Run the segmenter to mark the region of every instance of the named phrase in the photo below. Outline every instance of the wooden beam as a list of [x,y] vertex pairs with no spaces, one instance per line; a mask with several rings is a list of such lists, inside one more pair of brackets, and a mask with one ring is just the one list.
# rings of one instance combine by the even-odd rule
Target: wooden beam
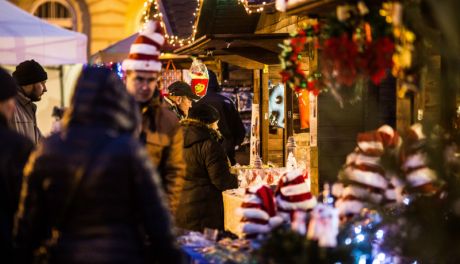
[[306,0],[304,2],[289,8],[288,9],[286,13],[288,15],[296,15],[301,14],[306,15],[317,14],[321,14],[328,13],[334,10],[337,5],[343,1],[335,0]]
[[268,109],[269,95],[268,88],[269,74],[268,65],[265,65],[262,71],[261,96],[261,112],[260,116],[261,124],[261,146],[262,150],[261,151],[262,155],[260,156],[265,164],[268,160],[268,149],[269,127],[269,121],[268,117],[269,117]]
[[251,70],[260,69],[258,70],[263,69],[263,64],[256,61],[254,61],[238,55],[220,55],[215,57],[220,59],[223,61],[236,66],[246,69],[253,69]]

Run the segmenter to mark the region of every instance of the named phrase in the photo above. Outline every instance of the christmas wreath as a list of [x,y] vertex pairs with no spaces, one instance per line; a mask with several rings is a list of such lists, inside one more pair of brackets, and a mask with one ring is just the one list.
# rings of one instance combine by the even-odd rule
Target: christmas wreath
[[318,83],[320,75],[319,73],[314,73],[306,74],[302,61],[305,54],[311,56],[311,51],[315,48],[319,48],[319,41],[320,25],[316,22],[310,22],[305,27],[298,30],[290,39],[286,40],[282,46],[281,44],[282,51],[280,56],[282,72],[281,73],[283,83],[285,83],[298,94],[303,89],[310,91],[317,95],[320,89]]

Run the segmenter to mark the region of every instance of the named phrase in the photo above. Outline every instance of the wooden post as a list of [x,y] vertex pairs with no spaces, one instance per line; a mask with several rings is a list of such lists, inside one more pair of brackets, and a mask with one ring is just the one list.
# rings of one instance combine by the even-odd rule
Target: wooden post
[[264,65],[264,69],[262,70],[261,87],[260,93],[261,97],[261,110],[260,114],[261,126],[261,155],[262,161],[266,163],[268,160],[268,147],[269,125],[269,118],[268,120],[269,115],[268,111],[269,93],[268,89],[269,73],[268,65]]

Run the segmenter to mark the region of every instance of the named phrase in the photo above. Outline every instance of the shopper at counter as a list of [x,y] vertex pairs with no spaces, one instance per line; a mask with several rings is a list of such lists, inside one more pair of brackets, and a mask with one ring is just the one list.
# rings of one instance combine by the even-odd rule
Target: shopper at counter
[[214,107],[204,104],[200,104],[191,108],[188,118],[180,122],[184,128],[184,155],[187,167],[185,181],[177,211],[176,222],[178,226],[187,229],[201,231],[205,228],[224,229],[224,213],[223,206],[222,191],[229,189],[237,188],[237,180],[236,176],[232,175],[229,170],[229,163],[225,152],[220,143],[222,137],[218,130],[219,113]]
[[236,165],[235,152],[235,147],[239,145],[243,142],[246,132],[240,116],[232,100],[219,93],[223,90],[222,89],[218,82],[216,74],[209,70],[209,84],[207,94],[196,104],[207,104],[213,106],[219,112],[220,118],[219,123],[218,121],[219,130],[222,134],[224,138],[223,146],[232,165]]

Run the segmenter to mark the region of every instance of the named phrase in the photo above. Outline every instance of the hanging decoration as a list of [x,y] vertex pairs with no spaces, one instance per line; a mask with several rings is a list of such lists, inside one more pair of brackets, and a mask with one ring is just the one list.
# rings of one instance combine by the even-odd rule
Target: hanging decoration
[[364,1],[360,1],[355,5],[341,5],[336,8],[336,17],[330,18],[324,25],[322,35],[322,54],[320,62],[321,71],[324,85],[329,88],[338,101],[342,104],[344,100],[353,101],[359,99],[362,89],[366,86],[368,79],[375,85],[379,85],[393,66],[392,58],[395,48],[390,24],[385,21],[385,17],[381,16],[378,8],[369,8]]
[[416,38],[415,33],[402,23],[403,9],[402,3],[392,1],[390,2],[384,2],[380,11],[380,14],[385,17],[386,21],[393,25],[393,33],[395,41],[395,51],[393,55],[393,64],[392,73],[400,82],[398,91],[398,95],[401,99],[409,91],[419,91],[420,66],[415,63],[413,58],[415,53],[420,54],[420,50],[417,53],[415,44]]
[[205,96],[207,92],[209,77],[208,71],[206,66],[201,60],[194,58],[191,66],[189,70],[189,76],[191,81],[190,85],[193,92],[195,94],[201,98]]
[[292,89],[298,94],[304,89],[312,92],[317,96],[320,90],[319,85],[319,77],[321,76],[318,72],[310,73],[306,73],[307,68],[304,64],[305,58],[302,56],[312,56],[312,50],[319,47],[319,41],[320,25],[315,20],[311,20],[305,27],[300,29],[289,39],[284,41],[284,44],[281,45],[282,50],[280,57],[282,71],[281,72],[282,80],[288,87]]
[[266,12],[274,12],[275,10],[275,0],[238,0],[238,3],[243,5],[245,9],[248,14]]
[[191,36],[185,38],[181,38],[175,35],[170,35],[166,29],[165,23],[163,21],[163,14],[160,9],[159,0],[145,0],[143,5],[144,9],[143,14],[143,19],[144,23],[142,28],[144,28],[146,22],[152,19],[160,20],[160,23],[165,33],[165,39],[168,44],[175,46],[181,47],[185,45],[190,44],[195,40],[195,35],[197,31],[197,19],[201,10],[201,7],[204,0],[197,0],[197,6],[195,11],[193,14],[193,21],[191,21],[192,32]]

